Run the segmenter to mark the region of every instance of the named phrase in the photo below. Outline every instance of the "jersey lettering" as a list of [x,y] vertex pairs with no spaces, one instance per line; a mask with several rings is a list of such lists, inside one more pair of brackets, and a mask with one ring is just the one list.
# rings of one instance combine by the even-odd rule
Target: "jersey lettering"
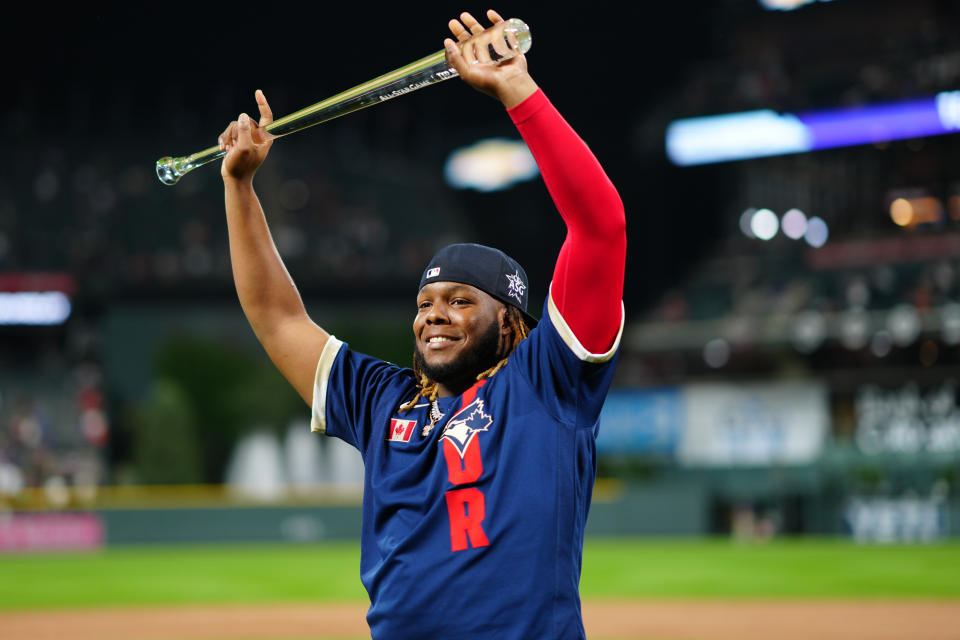
[[472,438],[468,444],[462,456],[456,446],[448,439],[444,439],[443,444],[444,454],[447,464],[449,481],[454,485],[461,485],[478,480],[483,470],[479,444],[477,438]]
[[[450,483],[456,487],[475,482],[482,476],[483,468],[478,433],[489,429],[493,421],[492,415],[485,413],[483,400],[475,399],[477,391],[487,381],[483,380],[464,393],[462,408],[450,420],[441,439]],[[449,489],[445,494],[448,510],[452,551],[488,546],[489,542],[482,526],[485,515],[485,496],[477,487]]]
[[481,525],[485,515],[485,495],[475,487],[449,490],[445,493],[450,524],[451,548],[453,552],[464,550],[468,548],[468,538],[470,544],[473,548],[488,546],[489,542]]

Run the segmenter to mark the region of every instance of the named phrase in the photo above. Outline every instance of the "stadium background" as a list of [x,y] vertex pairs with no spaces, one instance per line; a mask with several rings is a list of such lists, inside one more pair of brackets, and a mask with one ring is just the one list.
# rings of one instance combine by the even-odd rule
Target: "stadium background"
[[[955,135],[913,138],[808,153],[689,167],[672,165],[663,150],[666,125],[679,118],[763,109],[792,113],[912,100],[959,88],[960,2],[833,0],[772,12],[755,0],[706,3],[594,4],[577,12],[528,2],[498,8],[529,23],[535,36],[529,63],[536,79],[599,157],[627,204],[629,241],[624,347],[601,438],[600,476],[588,529],[584,597],[611,599],[766,597],[957,599],[960,582],[945,573],[958,559],[960,429],[957,378],[960,350],[960,146]],[[123,599],[135,577],[110,578],[110,554],[159,545],[290,544],[309,553],[355,540],[359,530],[359,465],[352,452],[305,434],[306,409],[269,365],[241,314],[230,280],[219,176],[214,166],[201,168],[170,189],[155,181],[153,161],[205,148],[239,110],[253,111],[252,90],[263,88],[279,116],[439,49],[447,18],[466,7],[436,2],[405,6],[272,7],[214,2],[188,8],[101,3],[46,11],[26,6],[2,47],[7,98],[0,109],[0,294],[58,290],[69,297],[72,312],[62,325],[0,325],[0,549],[0,573],[10,575],[4,609],[323,598],[307,584],[298,598],[274,580],[264,594],[230,590],[230,561],[251,567],[273,547],[242,547],[244,553],[209,567],[208,591],[182,600],[163,593]],[[453,150],[487,138],[517,138],[497,104],[450,81],[292,136],[277,144],[257,181],[279,248],[315,319],[358,348],[399,363],[409,361],[412,284],[435,248],[460,239],[493,244],[522,259],[534,284],[531,304],[541,303],[562,232],[545,191],[535,179],[495,192],[454,189],[444,181],[444,163]],[[793,207],[827,222],[830,237],[819,249],[779,233],[767,242],[743,233],[744,213],[763,208],[781,215]],[[592,588],[589,549],[613,549],[625,568],[619,592]],[[36,565],[57,549],[50,567],[87,585],[88,599],[61,593]],[[744,570],[744,589],[714,552],[717,539]],[[890,215],[897,198],[912,202],[917,215],[901,226]],[[828,574],[842,563],[863,580],[838,588]],[[694,552],[663,539],[708,540]],[[704,575],[669,587],[685,566]],[[636,541],[632,552],[615,546],[609,536]],[[612,576],[597,555],[597,584]],[[763,563],[780,568],[775,580],[762,577]],[[786,554],[783,566],[756,549]],[[312,572],[333,561],[312,555]],[[87,563],[70,575],[65,558]]]

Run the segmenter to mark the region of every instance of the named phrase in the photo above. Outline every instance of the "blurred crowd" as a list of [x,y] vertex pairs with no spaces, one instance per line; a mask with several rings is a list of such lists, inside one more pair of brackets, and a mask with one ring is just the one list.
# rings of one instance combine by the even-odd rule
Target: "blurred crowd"
[[[748,247],[744,238],[739,240],[741,252],[720,252],[705,260],[678,286],[665,293],[635,326],[635,350],[655,355],[671,348],[701,353],[708,341],[721,340],[727,350],[777,353],[786,347],[798,355],[814,355],[824,348],[871,355],[874,360],[864,360],[862,364],[882,365],[884,358],[894,352],[917,351],[917,359],[890,361],[898,366],[944,366],[953,361],[960,346],[960,261],[954,256],[932,256],[928,259],[830,263],[819,250],[777,243]],[[828,371],[850,365],[844,359],[832,356],[818,360],[816,365]],[[675,338],[670,345],[659,344],[651,327],[661,327]],[[832,248],[836,257],[854,255],[840,240]],[[761,375],[767,365],[755,362],[742,373]],[[730,359],[725,357],[713,368],[722,368]],[[899,238],[898,246],[909,244],[911,238]]]
[[849,311],[889,311],[906,303],[921,313],[960,302],[960,258],[943,257],[921,262],[860,265],[813,269],[804,264],[802,255],[792,265],[787,262],[783,251],[772,248],[767,255],[746,254],[717,256],[704,262],[685,282],[685,286],[667,293],[650,317],[670,321],[704,320],[733,315],[797,314],[810,309],[831,314]]
[[[92,499],[98,485],[106,479],[104,448],[110,439],[110,426],[102,390],[100,371],[93,365],[81,365],[65,371],[52,370],[46,375],[22,371],[17,376],[5,371],[0,378],[0,509],[39,499],[50,506],[63,507],[75,502]],[[25,495],[25,491],[42,491],[42,496]]]
[[[53,143],[21,150],[18,163],[0,176],[0,271],[61,270],[72,272],[90,293],[99,294],[153,287],[230,286],[230,274],[220,180],[216,164],[195,170],[174,187],[163,187],[154,175],[152,159],[128,157],[122,147],[110,149],[110,156],[80,157],[77,149]],[[458,205],[441,183],[443,177],[424,170],[396,152],[351,143],[348,136],[340,150],[286,152],[281,144],[258,178],[258,190],[267,211],[277,245],[289,267],[306,285],[321,280],[332,287],[414,280],[437,244],[466,235]],[[334,161],[333,157],[349,159],[345,164]],[[443,209],[444,217],[429,215]]]
[[826,107],[851,106],[930,94],[955,87],[960,71],[960,38],[956,30],[956,8],[950,4],[927,1],[912,3],[883,3],[875,7],[855,3],[839,6],[810,8],[789,14],[775,12],[758,13],[743,5],[740,12],[724,11],[724,55],[697,64],[697,70],[687,78],[680,96],[680,110],[692,115],[761,109],[796,112]]

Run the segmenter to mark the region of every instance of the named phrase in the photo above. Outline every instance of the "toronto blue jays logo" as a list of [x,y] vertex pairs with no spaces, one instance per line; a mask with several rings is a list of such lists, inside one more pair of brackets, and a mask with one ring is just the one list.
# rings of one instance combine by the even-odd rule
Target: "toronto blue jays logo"
[[518,271],[515,271],[515,274],[509,275],[511,274],[506,275],[508,282],[508,295],[515,298],[522,303],[522,297],[524,293],[525,285]]
[[493,421],[493,417],[483,411],[484,405],[483,400],[477,399],[453,416],[443,432],[441,442],[444,438],[457,448],[462,459],[470,443],[479,431],[487,431]]

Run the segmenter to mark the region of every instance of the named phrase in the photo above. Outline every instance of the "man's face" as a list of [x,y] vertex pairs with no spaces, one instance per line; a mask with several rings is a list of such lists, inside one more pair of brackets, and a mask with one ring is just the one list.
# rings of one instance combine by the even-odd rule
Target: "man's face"
[[503,343],[509,332],[505,325],[506,306],[473,286],[451,282],[436,282],[425,285],[417,296],[417,313],[413,325],[417,360],[422,370],[429,378],[438,382],[450,393],[455,394],[463,391],[458,387],[471,385],[476,375],[494,365],[501,357]]

